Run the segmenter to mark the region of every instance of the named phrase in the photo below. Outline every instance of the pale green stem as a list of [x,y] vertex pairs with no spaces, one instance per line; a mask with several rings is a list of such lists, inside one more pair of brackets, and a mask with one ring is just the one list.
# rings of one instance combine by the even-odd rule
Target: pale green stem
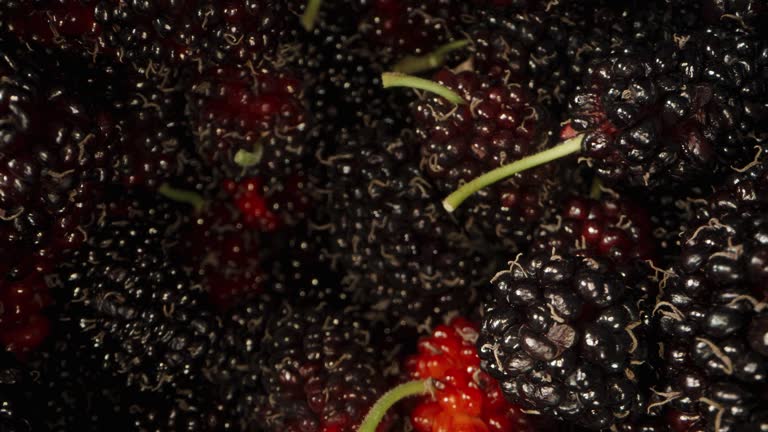
[[318,15],[322,0],[309,0],[307,4],[306,9],[304,13],[301,18],[301,22],[303,27],[308,31],[314,30],[315,23]]
[[386,72],[382,74],[382,83],[384,88],[399,87],[404,87],[424,90],[441,96],[453,104],[467,104],[458,94],[446,87],[433,81],[409,75],[393,72]]
[[200,212],[203,208],[205,204],[205,201],[202,196],[192,191],[175,188],[164,182],[158,189],[158,193],[174,201],[180,202],[192,205],[195,209],[195,211]]
[[521,172],[550,162],[580,151],[584,135],[577,135],[552,148],[500,167],[486,173],[474,179],[449,195],[448,197],[443,200],[443,206],[448,212],[452,212],[462,204],[469,196],[482,189],[499,181]]
[[591,186],[590,194],[590,198],[595,199],[595,200],[599,199],[602,193],[602,182],[599,177],[594,177]]
[[395,72],[407,74],[414,74],[419,73],[436,68],[444,64],[448,55],[452,52],[466,47],[471,41],[465,40],[454,41],[446,44],[429,53],[419,56],[407,56],[399,61],[393,68]]
[[372,407],[359,427],[358,432],[375,432],[388,410],[395,404],[403,399],[414,396],[431,394],[433,391],[433,384],[431,379],[412,381],[397,386],[384,394]]
[[257,142],[254,146],[252,151],[243,150],[243,149],[238,150],[233,159],[236,164],[241,167],[246,168],[251,167],[258,164],[261,160],[263,155],[263,146]]

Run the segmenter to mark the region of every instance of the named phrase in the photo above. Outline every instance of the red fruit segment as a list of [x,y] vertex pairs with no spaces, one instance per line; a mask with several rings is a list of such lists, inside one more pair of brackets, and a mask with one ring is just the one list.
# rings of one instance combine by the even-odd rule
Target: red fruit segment
[[43,313],[45,308],[52,303],[47,286],[41,275],[35,272],[23,280],[5,285],[0,284],[0,341],[6,350],[13,352],[17,355],[21,356],[33,350],[43,342],[49,332],[49,322]]
[[284,178],[276,179],[270,184],[265,184],[264,179],[258,176],[247,178],[239,182],[228,180],[224,182],[223,189],[232,197],[233,202],[240,212],[244,224],[249,228],[256,229],[262,232],[275,232],[286,226],[292,226],[304,219],[305,212],[310,208],[310,201],[306,190],[307,183],[301,175],[290,175]]
[[406,368],[411,379],[423,379],[430,378],[437,379],[435,397],[423,397],[411,412],[411,424],[417,432],[477,432],[530,431],[525,415],[505,400],[497,382],[480,369],[480,360],[475,349],[475,342],[478,335],[477,328],[466,319],[460,317],[452,320],[449,325],[439,325],[433,332],[431,336],[421,339],[418,344],[418,354],[406,359]]
[[534,249],[549,251],[553,248],[567,247],[571,249],[575,248],[586,253],[611,258],[619,262],[625,262],[631,259],[653,259],[656,254],[656,243],[652,224],[648,210],[628,199],[606,196],[599,200],[581,197],[574,197],[569,200],[560,215],[550,222],[542,224],[536,235]]

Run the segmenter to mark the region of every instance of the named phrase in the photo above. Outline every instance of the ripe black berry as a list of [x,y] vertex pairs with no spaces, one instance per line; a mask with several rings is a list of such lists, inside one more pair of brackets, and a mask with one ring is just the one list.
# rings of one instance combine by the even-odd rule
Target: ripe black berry
[[645,379],[651,376],[647,362],[650,358],[647,334],[648,321],[646,297],[652,282],[643,266],[617,267],[608,259],[580,257],[556,251],[518,256],[508,271],[500,272],[493,280],[493,299],[486,304],[481,333],[477,345],[482,362],[481,367],[502,382],[502,389],[511,401],[541,415],[551,415],[595,430],[608,428],[615,423],[629,422],[645,411]]
[[573,95],[571,111],[574,129],[586,132],[583,144],[585,155],[591,158],[598,174],[606,180],[650,187],[695,179],[748,161],[752,151],[745,137],[751,134],[760,136],[766,133],[765,122],[768,117],[768,98],[761,82],[768,72],[768,45],[744,31],[709,28],[702,31],[678,34],[650,45],[624,45],[589,66],[583,86]]
[[768,373],[767,364],[768,317],[765,306],[768,282],[768,219],[765,215],[768,204],[762,191],[768,183],[766,164],[758,162],[745,171],[733,176],[709,198],[707,203],[698,210],[695,222],[682,238],[682,251],[656,307],[656,316],[664,338],[665,375],[662,404],[695,419],[692,423],[701,428],[724,431],[759,430],[768,426],[764,404]]

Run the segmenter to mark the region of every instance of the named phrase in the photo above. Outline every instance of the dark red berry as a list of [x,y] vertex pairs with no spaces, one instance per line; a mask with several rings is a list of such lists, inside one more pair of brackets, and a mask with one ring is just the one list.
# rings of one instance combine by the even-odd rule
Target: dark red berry
[[633,259],[648,260],[656,257],[656,240],[648,209],[630,199],[611,196],[607,194],[603,198],[595,199],[575,196],[567,200],[563,210],[540,225],[535,234],[533,249],[544,251],[555,249],[560,250],[582,251],[581,253],[609,258],[617,262],[626,262]]
[[[435,81],[455,91],[465,100],[467,104],[455,105],[437,95],[429,94],[415,104],[415,129],[421,149],[421,166],[440,192],[447,195],[463,184],[486,172],[547,148],[548,144],[548,120],[546,114],[524,88],[511,79],[470,71],[458,73],[442,70],[434,75]],[[470,199],[461,216],[468,228],[477,226],[488,236],[521,245],[528,241],[532,225],[545,215],[549,201],[557,190],[557,166],[550,165],[519,174],[483,190]]]
[[302,82],[287,72],[265,69],[255,70],[231,67],[217,67],[205,71],[195,78],[188,93],[189,109],[197,152],[218,172],[226,178],[237,178],[244,174],[286,176],[296,172],[312,153],[306,138],[310,125],[304,100]]

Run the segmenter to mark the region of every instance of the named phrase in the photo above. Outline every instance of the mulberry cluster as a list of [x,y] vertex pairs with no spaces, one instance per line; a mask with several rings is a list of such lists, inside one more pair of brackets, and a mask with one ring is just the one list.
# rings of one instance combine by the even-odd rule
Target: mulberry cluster
[[267,430],[309,431],[333,430],[345,432],[354,432],[370,407],[388,387],[387,370],[395,366],[391,374],[396,372],[396,364],[387,365],[391,355],[376,348],[375,342],[381,340],[376,325],[355,308],[338,309],[327,303],[304,306],[286,305],[268,323],[265,337],[262,341],[262,380],[268,396],[262,415]]
[[298,24],[295,14],[299,8],[292,2],[242,0],[222,3],[208,0],[194,0],[178,2],[149,1],[145,2],[119,1],[65,0],[54,2],[38,2],[34,0],[12,0],[3,5],[7,16],[4,20],[4,29],[25,40],[77,53],[85,57],[103,55],[115,60],[143,68],[161,64],[169,66],[193,65],[197,62],[259,63],[263,59],[275,58],[281,44],[296,43]]
[[328,210],[337,216],[330,228],[330,258],[338,261],[354,301],[371,305],[388,313],[409,326],[415,326],[428,317],[437,317],[467,305],[466,297],[471,297],[475,284],[480,281],[484,265],[479,253],[474,250],[468,238],[440,207],[434,190],[408,155],[412,153],[412,143],[407,142],[407,130],[399,137],[389,137],[384,133],[385,123],[369,131],[345,132],[339,139],[345,145],[326,160],[332,181],[328,189]]
[[202,72],[191,85],[188,106],[197,149],[203,159],[221,172],[225,178],[235,178],[243,174],[258,175],[271,175],[292,173],[311,152],[305,140],[308,123],[306,108],[302,99],[302,82],[289,74],[267,70],[250,70],[246,68],[218,67]]
[[501,388],[510,400],[535,413],[554,416],[595,430],[606,429],[617,423],[630,422],[644,413],[647,403],[644,380],[654,377],[648,365],[650,359],[648,338],[649,316],[647,293],[654,283],[645,269],[617,267],[608,259],[580,257],[569,253],[553,252],[529,254],[512,262],[509,270],[497,274],[493,281],[493,300],[487,304],[477,345],[483,369],[501,382]]
[[764,136],[768,108],[763,82],[768,71],[768,50],[764,42],[747,31],[708,28],[696,32],[682,33],[652,44],[623,45],[591,64],[586,73],[584,84],[573,94],[571,112],[573,128],[586,133],[583,146],[586,156],[591,158],[598,175],[611,182],[624,182],[632,185],[653,187],[678,182],[689,182],[733,166],[742,166],[751,159],[752,150],[748,136]]
[[[415,104],[414,111],[415,134],[421,149],[421,162],[427,178],[435,184],[438,192],[446,194],[483,173],[544,149],[549,144],[547,114],[537,104],[534,99],[520,84],[505,76],[496,76],[467,71],[455,74],[446,69],[435,74],[435,81],[457,92],[466,103],[457,106],[437,95],[429,95]],[[530,242],[530,228],[542,216],[557,190],[557,166],[549,165],[510,178],[478,193],[468,205],[462,218],[466,227],[478,226],[486,235],[518,244]]]
[[760,163],[733,177],[714,194],[698,212],[698,224],[694,224],[683,237],[681,256],[672,269],[673,273],[656,307],[656,317],[664,336],[666,385],[659,389],[660,405],[668,404],[688,426],[720,431],[759,430],[768,426],[768,413],[765,409],[765,392],[768,387],[768,372],[766,360],[768,356],[768,316],[765,309],[768,281],[768,220],[765,215],[768,203],[764,193],[768,178],[765,163]]
[[123,375],[128,384],[142,390],[164,388],[195,379],[219,332],[219,324],[207,309],[203,288],[194,282],[170,253],[174,239],[170,230],[177,229],[182,217],[173,205],[160,201],[128,198],[111,203],[100,230],[93,233],[87,245],[78,250],[64,276],[66,289],[82,308],[79,321],[82,330],[91,336],[93,344],[106,350],[102,366],[116,374]]

